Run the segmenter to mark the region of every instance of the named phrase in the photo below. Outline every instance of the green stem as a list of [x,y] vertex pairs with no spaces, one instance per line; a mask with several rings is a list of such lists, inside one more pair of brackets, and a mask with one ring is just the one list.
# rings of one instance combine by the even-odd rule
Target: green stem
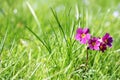
[[88,64],[88,48],[86,51],[86,67]]

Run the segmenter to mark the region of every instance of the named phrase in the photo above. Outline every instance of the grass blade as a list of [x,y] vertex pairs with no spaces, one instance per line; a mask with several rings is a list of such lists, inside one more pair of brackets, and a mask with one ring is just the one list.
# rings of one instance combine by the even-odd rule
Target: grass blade
[[38,39],[43,45],[43,46],[47,47],[46,48],[49,52],[50,53],[51,53],[51,49],[49,48],[48,47],[39,37],[37,34],[32,31],[29,27],[25,26],[25,28],[26,28]]
[[6,38],[8,33],[8,29],[7,28],[3,41],[1,43],[0,54],[1,55],[3,50]]
[[[28,1],[26,3],[29,9],[35,20],[37,24],[40,29],[41,30],[40,23],[38,19],[36,14],[35,13],[35,12]],[[40,32],[41,32],[42,31],[40,31]]]
[[58,43],[59,41],[57,35],[57,34],[54,29],[52,23],[49,21],[51,29],[52,29],[54,33],[57,40]]
[[27,64],[20,70],[15,74],[17,75],[14,75],[11,79],[11,80],[15,80],[18,75],[24,70],[28,67],[29,63]]
[[61,30],[64,38],[66,42],[67,42],[67,41],[64,30],[63,31],[62,25],[61,25],[59,20],[55,11],[51,8],[51,10],[54,16],[56,21],[57,21],[59,29]]

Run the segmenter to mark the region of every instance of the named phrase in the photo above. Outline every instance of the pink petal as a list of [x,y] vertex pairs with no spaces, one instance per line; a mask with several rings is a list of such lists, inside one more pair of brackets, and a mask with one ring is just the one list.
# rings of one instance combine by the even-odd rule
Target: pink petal
[[109,33],[107,33],[106,32],[105,37],[109,37]]
[[86,34],[86,38],[89,40],[91,36],[90,34]]
[[98,41],[96,41],[96,46],[100,46],[100,42]]
[[81,34],[76,34],[75,37],[76,40],[81,40],[80,35]]
[[78,32],[79,34],[83,33],[83,29],[82,28],[78,28],[77,30],[77,34]]
[[89,29],[88,28],[84,28],[83,31],[85,34],[89,33]]
[[90,45],[89,46],[89,47],[92,51],[94,48],[94,46]]
[[104,41],[110,36],[109,33],[106,33],[102,38],[103,42]]
[[88,39],[84,38],[81,40],[81,44],[86,44],[87,40]]
[[96,50],[99,50],[99,47],[98,46],[94,46],[95,51]]

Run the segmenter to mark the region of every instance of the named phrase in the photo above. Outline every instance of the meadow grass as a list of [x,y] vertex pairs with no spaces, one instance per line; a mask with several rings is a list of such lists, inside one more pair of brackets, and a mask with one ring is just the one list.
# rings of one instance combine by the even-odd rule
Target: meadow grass
[[[120,78],[120,0],[98,0],[100,1],[92,0],[35,0],[37,1],[31,0],[4,0],[0,0],[0,80],[119,80]],[[76,29],[81,26],[82,28],[87,27],[90,29],[90,33],[95,36],[99,36],[102,37],[108,31],[114,40],[113,46],[103,53],[98,51],[94,51],[88,50],[88,67],[85,66],[86,62],[86,46],[81,44],[77,41],[76,41],[74,37],[76,33]]]

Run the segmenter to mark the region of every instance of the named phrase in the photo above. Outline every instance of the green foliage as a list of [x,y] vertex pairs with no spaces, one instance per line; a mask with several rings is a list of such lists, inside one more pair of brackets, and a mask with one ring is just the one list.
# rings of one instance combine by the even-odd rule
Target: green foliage
[[[82,79],[89,80],[119,80],[120,78],[120,44],[119,46],[120,38],[120,0],[27,0],[29,1],[23,0],[0,0],[0,80],[21,80],[19,79],[28,80],[84,80]],[[105,53],[93,51],[88,50],[89,55],[88,67],[85,66],[86,60],[86,46],[78,44],[80,42],[75,41],[74,37],[76,30],[78,26],[85,27],[89,27],[91,31],[92,35],[101,36],[105,34],[105,32],[109,32],[111,36],[112,36],[114,40],[112,48],[108,49]],[[114,15],[115,12],[119,13],[119,15]]]

